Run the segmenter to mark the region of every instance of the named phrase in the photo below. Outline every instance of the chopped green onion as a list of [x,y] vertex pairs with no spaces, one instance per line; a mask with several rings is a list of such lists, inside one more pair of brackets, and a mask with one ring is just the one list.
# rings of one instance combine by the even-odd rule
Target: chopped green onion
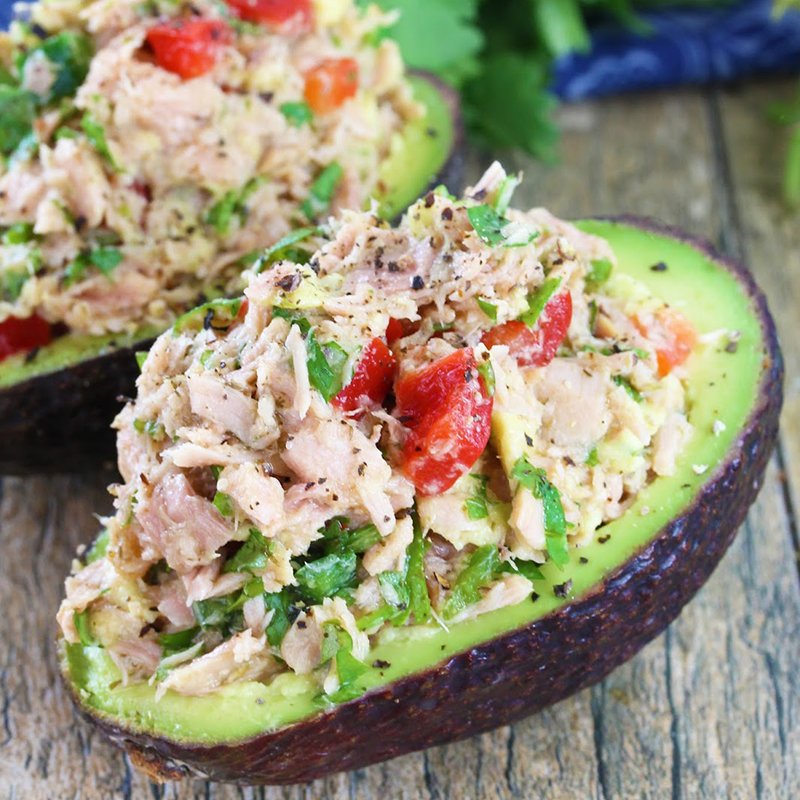
[[494,370],[491,361],[488,359],[478,364],[477,369],[484,381],[487,393],[490,397],[494,396],[496,383]]
[[528,296],[528,310],[521,315],[519,319],[530,327],[533,327],[537,322],[548,302],[558,289],[561,283],[561,277],[547,278],[535,291]]
[[477,301],[478,305],[487,317],[494,323],[497,321],[497,305],[486,300],[478,296]]
[[2,237],[3,243],[11,245],[24,244],[29,242],[35,238],[34,233],[33,224],[28,222],[21,222],[14,224],[7,228]]
[[83,560],[86,565],[90,564],[106,556],[106,554],[110,539],[110,535],[108,529],[104,529],[98,535],[86,553]]

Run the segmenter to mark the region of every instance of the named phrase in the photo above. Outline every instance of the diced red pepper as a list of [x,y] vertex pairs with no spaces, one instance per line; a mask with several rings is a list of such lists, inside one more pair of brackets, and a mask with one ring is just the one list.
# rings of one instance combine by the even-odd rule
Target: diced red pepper
[[464,348],[403,376],[396,382],[395,395],[397,400],[396,415],[409,431],[400,458],[403,471],[422,495],[435,495],[444,492],[469,470],[484,450],[489,440],[493,401],[481,375],[472,348]]
[[52,328],[44,319],[36,315],[25,318],[9,317],[0,324],[0,361],[16,353],[26,351],[49,344],[52,339]]
[[237,15],[242,20],[265,25],[287,32],[302,32],[310,29],[313,17],[312,0],[226,0],[227,4]]
[[371,406],[378,406],[382,404],[392,385],[397,366],[396,358],[383,340],[375,338],[364,349],[350,381],[332,400],[332,404],[343,411],[352,412]]
[[214,67],[220,49],[231,40],[231,31],[225,22],[218,19],[197,18],[175,19],[148,29],[146,39],[153,51],[157,64],[164,69],[179,75],[182,79],[190,79],[207,73]]
[[641,321],[638,317],[634,317],[634,323],[641,333],[655,346],[657,358],[659,376],[663,377],[675,368],[686,361],[697,342],[697,333],[692,324],[679,312],[674,309],[665,307],[660,309],[645,322]]
[[386,331],[386,340],[390,346],[400,339],[415,333],[420,327],[420,322],[403,319],[390,318]]
[[337,109],[348,99],[356,94],[358,87],[358,64],[354,59],[348,58],[326,59],[307,72],[305,76],[305,98],[311,108],[315,113],[322,114],[328,113]]
[[572,304],[571,295],[568,291],[553,296],[545,306],[534,328],[529,328],[524,322],[517,320],[511,321],[498,325],[484,333],[481,341],[489,348],[496,345],[507,345],[510,353],[520,366],[545,366],[552,361],[565,338],[572,318]]

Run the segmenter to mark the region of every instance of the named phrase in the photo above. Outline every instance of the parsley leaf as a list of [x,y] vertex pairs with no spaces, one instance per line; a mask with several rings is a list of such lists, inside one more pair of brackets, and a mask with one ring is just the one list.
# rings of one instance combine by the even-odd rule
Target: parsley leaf
[[287,234],[261,253],[256,262],[254,269],[256,273],[262,272],[265,267],[287,258],[298,263],[306,263],[307,259],[299,259],[295,257],[298,253],[305,253],[294,246],[298,243],[321,232],[319,227],[301,227]]
[[488,544],[476,549],[470,556],[466,566],[458,576],[451,590],[443,609],[444,617],[449,619],[455,616],[465,608],[480,600],[480,589],[492,581],[500,566],[498,550],[496,544]]
[[467,213],[474,230],[483,241],[491,246],[517,247],[529,244],[538,234],[521,223],[513,222],[503,217],[490,205],[484,204],[468,208]]
[[308,561],[295,571],[295,575],[300,593],[311,602],[320,603],[327,597],[331,597],[352,586],[356,578],[357,558],[355,553],[350,551],[332,553],[312,561]]
[[488,480],[487,476],[475,474],[470,474],[469,477],[475,480],[477,485],[473,494],[465,501],[464,506],[467,516],[471,520],[478,520],[487,518],[489,514],[488,508],[487,487]]

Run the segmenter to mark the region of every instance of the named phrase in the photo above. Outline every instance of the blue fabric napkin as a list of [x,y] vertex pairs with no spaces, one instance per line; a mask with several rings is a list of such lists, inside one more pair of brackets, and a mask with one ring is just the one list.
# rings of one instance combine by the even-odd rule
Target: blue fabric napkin
[[554,89],[563,99],[577,99],[629,90],[729,80],[759,73],[781,72],[800,73],[800,11],[790,11],[778,18],[772,16],[773,0],[743,0],[727,8],[662,11],[643,15],[652,28],[650,35],[639,36],[614,25],[600,26],[592,32],[593,47],[589,54],[574,54],[560,60],[556,65]]

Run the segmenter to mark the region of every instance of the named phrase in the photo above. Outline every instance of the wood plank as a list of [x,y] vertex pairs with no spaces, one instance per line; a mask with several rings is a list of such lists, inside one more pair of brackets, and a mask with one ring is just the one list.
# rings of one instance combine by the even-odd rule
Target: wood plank
[[[0,786],[8,797],[39,797],[208,799],[471,798],[785,797],[800,796],[800,719],[797,682],[800,597],[791,567],[790,520],[776,464],[772,464],[765,489],[738,540],[710,582],[669,631],[601,684],[535,717],[488,734],[302,787],[247,789],[187,782],[156,788],[131,771],[117,751],[74,718],[55,674],[53,617],[74,547],[97,527],[90,512],[110,509],[103,487],[111,476],[98,474],[69,478],[5,479],[0,500],[0,640],[8,644],[0,664],[0,695],[4,701],[0,742]],[[741,242],[754,253],[769,246],[771,274],[761,276],[772,296],[795,279],[783,275],[784,264],[795,264],[799,243],[790,225],[762,210],[756,165],[742,166],[746,146],[763,153],[769,142],[756,123],[756,111],[776,90],[757,87],[719,101],[720,115],[703,93],[691,90],[583,104],[565,110],[564,165],[549,169],[520,158],[512,162],[527,171],[528,181],[517,200],[521,204],[543,204],[566,216],[634,211],[655,216],[731,245],[735,233],[726,199],[732,179],[737,201],[760,222],[743,224]],[[729,143],[732,168],[727,176],[711,135],[721,126]],[[787,300],[773,297],[787,331],[796,315]],[[474,179],[488,160],[473,155],[469,168]],[[763,243],[778,229],[783,240]],[[786,260],[776,257],[789,247],[795,250]],[[789,357],[800,358],[796,345]]]
[[[797,344],[797,324],[800,305],[800,211],[786,206],[780,193],[789,129],[771,124],[767,117],[769,107],[776,102],[787,102],[796,98],[797,86],[795,79],[761,84],[752,91],[722,92],[717,99],[721,126],[730,149],[727,165],[737,201],[730,209],[731,228],[736,235],[730,246],[742,249],[767,296],[777,321],[786,364],[785,403],[782,418],[781,454],[786,475],[787,495],[795,511],[800,505],[800,348]],[[795,545],[800,549],[795,518]]]

